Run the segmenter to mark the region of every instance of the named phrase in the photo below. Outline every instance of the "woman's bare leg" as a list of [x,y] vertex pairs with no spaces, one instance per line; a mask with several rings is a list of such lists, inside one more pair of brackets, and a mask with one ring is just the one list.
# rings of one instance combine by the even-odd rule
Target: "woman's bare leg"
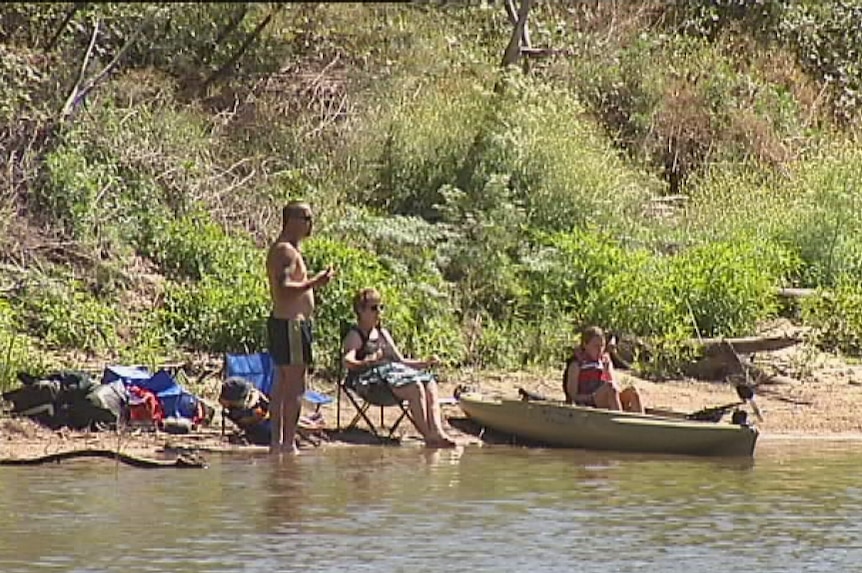
[[433,434],[428,424],[428,412],[426,403],[425,390],[424,386],[420,383],[413,382],[399,387],[392,388],[393,394],[400,399],[407,400],[410,411],[418,431],[426,441],[430,438],[433,439]]
[[427,410],[429,414],[428,425],[435,441],[444,446],[455,445],[455,443],[446,433],[443,426],[441,409],[439,403],[439,389],[436,382],[432,381],[425,386],[425,391]]

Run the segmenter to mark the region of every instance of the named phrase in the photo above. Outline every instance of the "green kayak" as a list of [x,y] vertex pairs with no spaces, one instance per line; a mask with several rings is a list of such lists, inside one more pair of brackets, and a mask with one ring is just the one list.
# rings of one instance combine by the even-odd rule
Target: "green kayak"
[[487,396],[473,392],[463,392],[458,397],[459,406],[468,417],[484,427],[531,441],[553,446],[629,452],[678,454],[706,456],[752,456],[759,432],[754,426],[717,422],[692,421],[672,412],[639,414],[576,406],[553,401],[533,401]]

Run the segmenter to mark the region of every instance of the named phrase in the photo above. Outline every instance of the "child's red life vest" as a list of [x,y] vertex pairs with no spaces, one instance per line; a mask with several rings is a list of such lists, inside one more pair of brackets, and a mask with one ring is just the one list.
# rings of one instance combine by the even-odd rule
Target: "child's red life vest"
[[609,373],[605,367],[605,360],[610,361],[610,356],[606,353],[603,355],[601,360],[597,361],[591,359],[586,356],[581,349],[578,349],[567,362],[563,374],[563,389],[567,401],[571,401],[575,398],[569,395],[568,388],[566,382],[568,370],[572,363],[577,363],[579,370],[578,375],[577,394],[592,394],[599,386],[598,382],[610,382],[612,381]]
[[579,369],[578,382],[578,394],[588,394],[594,392],[598,382],[612,382],[611,377],[605,365],[611,358],[605,353],[599,361],[592,360],[580,353],[577,357]]

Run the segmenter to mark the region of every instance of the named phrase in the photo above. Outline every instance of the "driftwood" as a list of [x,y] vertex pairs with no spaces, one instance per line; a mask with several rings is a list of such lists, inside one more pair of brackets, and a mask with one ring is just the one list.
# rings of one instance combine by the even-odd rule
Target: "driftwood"
[[732,339],[709,339],[690,341],[693,347],[700,350],[700,358],[684,367],[683,371],[686,375],[702,379],[717,380],[736,375],[745,374],[757,378],[759,384],[791,384],[799,381],[783,375],[768,373],[754,365],[747,356],[752,354],[779,350],[798,344],[801,340],[791,337],[748,337]]
[[[800,338],[789,336],[753,336],[737,338],[709,338],[688,340],[685,344],[695,352],[697,358],[682,368],[683,374],[696,378],[710,380],[719,380],[732,376],[748,373],[757,377],[760,384],[778,384],[797,383],[794,379],[778,374],[770,374],[756,368],[747,357],[755,353],[776,351],[793,346],[802,342]],[[654,352],[649,342],[625,335],[619,337],[616,345],[609,349],[616,369],[630,369],[636,357],[641,360],[649,361]]]
[[783,299],[800,300],[812,296],[816,293],[816,289],[806,288],[785,287],[777,289],[777,295]]
[[32,466],[61,461],[70,459],[87,457],[104,458],[118,461],[134,467],[147,469],[164,468],[194,468],[199,469],[208,467],[204,460],[194,454],[180,454],[175,460],[159,460],[144,458],[111,450],[101,449],[84,449],[61,452],[33,458],[5,459],[0,459],[0,466]]
[[686,344],[695,349],[702,349],[705,355],[722,355],[727,351],[741,355],[762,352],[776,351],[793,346],[802,342],[799,338],[788,336],[770,336],[766,337],[753,336],[737,338],[715,338],[691,339]]
[[749,369],[756,381],[758,385],[795,385],[800,383],[800,380],[782,374],[774,373],[769,373],[760,368],[752,365]]

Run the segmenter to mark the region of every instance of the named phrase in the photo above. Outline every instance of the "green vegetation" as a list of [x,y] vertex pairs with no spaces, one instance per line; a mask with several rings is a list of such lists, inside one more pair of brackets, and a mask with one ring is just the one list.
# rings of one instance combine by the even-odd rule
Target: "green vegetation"
[[449,365],[518,367],[559,362],[582,325],[593,323],[654,340],[671,355],[684,337],[745,335],[779,312],[777,286],[819,288],[798,319],[816,328],[820,345],[856,355],[862,352],[858,286],[862,280],[862,141],[862,66],[862,2],[798,0],[648,0],[633,3],[537,2],[528,16],[531,43],[555,52],[528,56],[506,69],[499,66],[513,27],[499,4],[46,4],[7,3],[0,7],[0,140],[4,151],[0,190],[0,388],[19,370],[44,369],[71,355],[154,365],[189,352],[251,351],[265,347],[264,326],[269,304],[263,269],[265,248],[278,231],[280,208],[289,199],[306,198],[319,214],[314,236],[304,248],[311,271],[332,264],[338,278],[318,293],[318,357],[323,370],[334,363],[340,323],[351,319],[350,298],[362,286],[378,286],[387,300],[386,321],[408,353],[441,355]]

